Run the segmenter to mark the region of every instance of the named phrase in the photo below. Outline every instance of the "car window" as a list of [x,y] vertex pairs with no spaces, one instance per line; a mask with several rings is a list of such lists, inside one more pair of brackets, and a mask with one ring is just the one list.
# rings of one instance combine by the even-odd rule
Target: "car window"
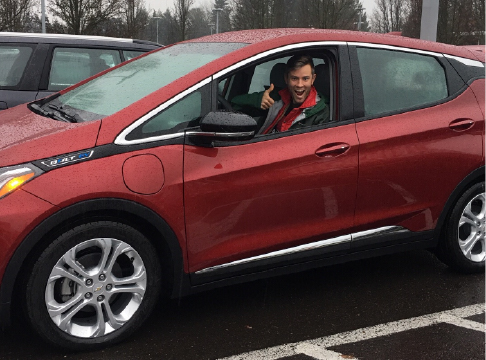
[[[251,66],[245,67],[225,78],[219,80],[218,85],[218,110],[228,110],[228,106],[223,103],[225,99],[231,104],[232,110],[242,112],[253,117],[261,130],[267,116],[269,110],[262,110],[260,107],[263,92],[268,89],[273,83],[274,89],[271,93],[271,97],[276,101],[280,99],[279,91],[287,87],[284,77],[287,62],[293,54],[270,59]],[[329,110],[329,114],[326,121],[334,119],[333,114],[333,100],[335,97],[332,90],[332,77],[330,63],[330,57],[321,52],[308,53],[312,57],[315,68],[316,78],[314,85],[319,95],[323,98]]]
[[72,108],[94,114],[90,119],[98,119],[115,113],[148,95],[194,70],[222,56],[246,45],[241,43],[187,43],[167,47],[119,67],[58,97],[57,101],[62,105],[66,105]]
[[125,59],[125,60],[129,60],[145,53],[146,52],[140,51],[136,51],[130,50],[132,51],[126,50],[123,51],[123,55]]
[[55,91],[61,90],[100,72],[116,65],[121,62],[120,56],[118,50],[101,49],[59,48],[54,49],[49,79],[48,90]]
[[0,48],[0,87],[13,87],[18,85],[22,77],[24,71],[32,53],[32,48],[28,46],[8,45],[2,45]]
[[157,136],[177,132],[189,127],[197,126],[201,117],[208,113],[210,108],[210,86],[206,85],[199,89],[192,92],[174,104],[163,110],[135,129],[127,136],[127,140],[139,139]]
[[364,99],[365,116],[374,116],[384,113],[398,111],[435,102],[446,98],[448,94],[445,71],[440,64],[434,57],[420,54],[386,50],[381,49],[357,48],[360,69],[361,73]]

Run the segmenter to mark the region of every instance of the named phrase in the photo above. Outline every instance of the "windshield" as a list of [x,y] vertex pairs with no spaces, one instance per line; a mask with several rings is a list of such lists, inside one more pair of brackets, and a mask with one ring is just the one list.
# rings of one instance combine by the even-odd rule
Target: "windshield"
[[[146,56],[120,67],[58,97],[54,101],[57,107],[63,109],[70,109],[70,113],[76,110],[84,121],[98,119],[112,114],[128,106],[164,86],[198,68],[222,56],[246,45],[241,43],[187,43],[172,46]],[[86,116],[89,112],[91,116]]]

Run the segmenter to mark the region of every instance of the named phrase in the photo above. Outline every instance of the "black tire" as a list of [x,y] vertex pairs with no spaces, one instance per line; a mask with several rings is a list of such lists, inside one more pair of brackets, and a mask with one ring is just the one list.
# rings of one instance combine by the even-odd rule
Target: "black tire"
[[59,347],[77,351],[86,351],[108,346],[123,340],[140,327],[155,305],[160,292],[161,276],[160,264],[153,246],[140,232],[126,225],[114,222],[100,221],[78,226],[58,237],[42,252],[29,275],[24,297],[26,313],[32,327],[42,338]]
[[441,260],[452,268],[460,272],[467,273],[471,273],[484,272],[486,251],[485,246],[485,182],[480,182],[470,187],[458,200],[452,210],[446,223],[442,238],[439,243],[438,255]]

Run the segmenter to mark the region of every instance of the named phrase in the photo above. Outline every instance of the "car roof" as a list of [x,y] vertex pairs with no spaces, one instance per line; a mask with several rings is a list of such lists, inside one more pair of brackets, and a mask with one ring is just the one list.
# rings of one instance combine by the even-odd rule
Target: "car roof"
[[384,34],[354,31],[342,30],[298,28],[284,28],[280,29],[265,29],[249,30],[221,33],[187,41],[189,42],[222,42],[245,43],[255,45],[261,45],[266,48],[282,46],[287,44],[318,41],[337,41],[362,43],[369,43],[393,46],[397,46],[426,51],[448,54],[478,60],[471,52],[464,47],[394,35],[395,34]]
[[31,43],[65,44],[94,45],[111,46],[131,48],[139,48],[154,49],[164,46],[154,42],[144,40],[98,36],[61,34],[41,33],[30,33],[8,32],[0,32],[0,42]]

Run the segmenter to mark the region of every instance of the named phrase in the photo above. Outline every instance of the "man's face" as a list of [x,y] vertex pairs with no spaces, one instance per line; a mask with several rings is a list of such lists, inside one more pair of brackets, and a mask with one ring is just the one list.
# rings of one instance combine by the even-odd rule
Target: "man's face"
[[309,94],[312,86],[314,82],[316,75],[312,74],[312,70],[311,65],[306,65],[298,69],[289,71],[289,72],[285,80],[292,97],[294,104],[299,105],[303,103]]

